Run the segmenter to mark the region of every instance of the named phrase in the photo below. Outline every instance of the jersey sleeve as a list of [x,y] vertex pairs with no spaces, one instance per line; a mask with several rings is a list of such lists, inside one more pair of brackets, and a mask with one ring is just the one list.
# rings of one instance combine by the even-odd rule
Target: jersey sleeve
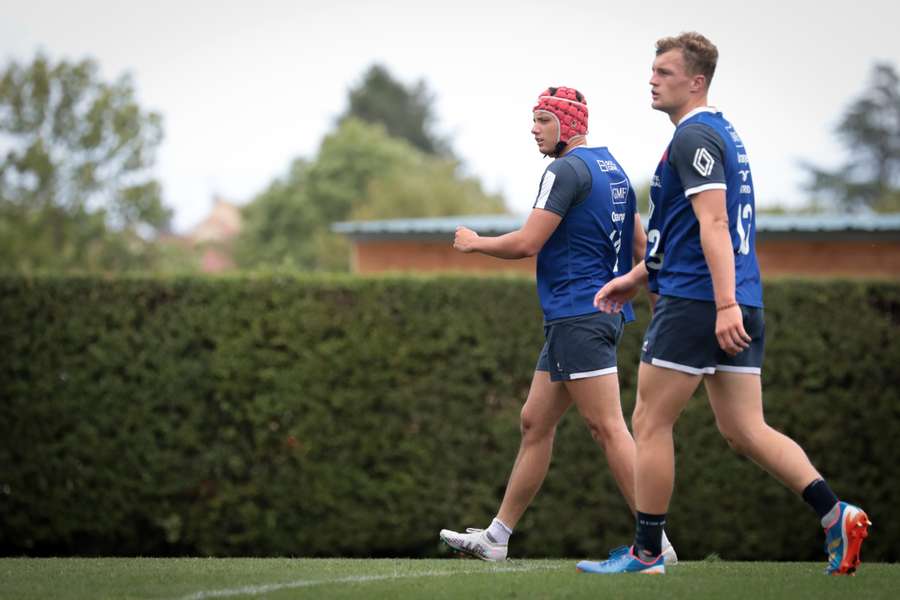
[[635,214],[639,214],[637,203],[637,198],[635,190],[629,179],[629,184],[628,201],[626,209],[630,212]]
[[571,206],[576,203],[579,193],[579,181],[576,171],[568,161],[557,159],[547,167],[541,180],[539,192],[533,207],[548,210],[563,218]]
[[669,161],[678,174],[684,188],[684,194],[688,198],[703,191],[714,189],[727,189],[724,165],[724,146],[720,137],[711,127],[701,124],[692,124],[679,131],[673,140],[669,155]]

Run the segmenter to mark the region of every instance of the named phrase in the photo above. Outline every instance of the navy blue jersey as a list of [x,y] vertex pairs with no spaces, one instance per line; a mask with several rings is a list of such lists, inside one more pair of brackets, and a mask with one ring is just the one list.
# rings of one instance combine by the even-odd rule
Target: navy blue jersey
[[[545,171],[534,207],[552,211],[563,218],[537,256],[537,281],[538,293],[546,321],[597,312],[592,300],[599,288],[614,277],[628,272],[632,266],[632,249],[636,204],[634,191],[623,169],[606,148],[577,147],[563,157],[554,161]],[[623,310],[627,322],[635,319],[630,303]]]
[[672,140],[664,153],[651,183],[648,241],[646,256],[650,290],[663,295],[708,301],[715,301],[712,281],[700,241],[700,228],[689,199],[693,195],[709,189],[724,189],[726,194],[726,206],[735,261],[736,299],[740,304],[757,307],[763,307],[761,281],[755,250],[755,204],[751,171],[745,147],[731,124],[715,109],[703,107],[688,114],[677,126]]

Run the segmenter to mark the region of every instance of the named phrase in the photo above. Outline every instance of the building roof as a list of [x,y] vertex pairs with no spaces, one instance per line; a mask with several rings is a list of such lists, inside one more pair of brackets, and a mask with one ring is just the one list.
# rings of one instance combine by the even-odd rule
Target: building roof
[[[454,233],[459,224],[485,235],[497,235],[516,230],[524,224],[527,215],[498,214],[494,215],[464,215],[445,217],[340,222],[333,224],[332,230],[356,240],[378,239],[443,238]],[[830,237],[848,235],[855,237],[879,237],[900,238],[900,213],[881,214],[823,214],[809,215],[787,214],[762,214],[757,216],[756,225],[759,234],[774,237]]]
[[481,233],[490,234],[500,234],[515,230],[521,227],[525,221],[525,216],[505,214],[496,215],[462,215],[446,217],[399,219],[339,222],[332,226],[332,231],[349,235],[373,235],[439,234],[454,233],[459,224]]

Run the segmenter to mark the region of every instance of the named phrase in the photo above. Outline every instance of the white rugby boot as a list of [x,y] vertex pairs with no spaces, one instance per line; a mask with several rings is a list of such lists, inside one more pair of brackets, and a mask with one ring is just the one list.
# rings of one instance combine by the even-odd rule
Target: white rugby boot
[[507,557],[508,544],[500,544],[491,538],[486,530],[473,528],[467,528],[466,533],[461,533],[446,529],[441,530],[440,539],[452,549],[470,556],[491,562],[504,561]]

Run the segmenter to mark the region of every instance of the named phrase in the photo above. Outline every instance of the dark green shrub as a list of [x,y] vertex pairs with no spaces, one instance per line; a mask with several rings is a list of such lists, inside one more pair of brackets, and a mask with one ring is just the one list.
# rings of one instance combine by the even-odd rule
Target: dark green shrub
[[[218,279],[3,278],[0,284],[0,551],[5,554],[67,554],[372,556],[437,554],[440,527],[484,526],[496,511],[518,444],[518,416],[543,336],[533,282],[523,278],[352,278],[272,276]],[[900,343],[898,339],[899,283],[783,280],[767,284],[767,356],[763,374],[769,422],[798,440],[841,496],[864,505],[875,523],[864,559],[897,560],[900,523],[889,519],[900,492],[894,474],[900,459],[895,440],[900,438]],[[677,425],[678,477],[668,528],[682,558],[701,558],[713,551],[728,559],[820,560],[821,538],[813,512],[754,465],[733,455],[718,433],[701,393]],[[633,523],[599,452],[574,412],[560,425],[553,466],[543,490],[518,527],[512,553],[517,556],[597,556],[630,539]],[[620,357],[623,400],[630,415],[645,318],[627,328]]]

